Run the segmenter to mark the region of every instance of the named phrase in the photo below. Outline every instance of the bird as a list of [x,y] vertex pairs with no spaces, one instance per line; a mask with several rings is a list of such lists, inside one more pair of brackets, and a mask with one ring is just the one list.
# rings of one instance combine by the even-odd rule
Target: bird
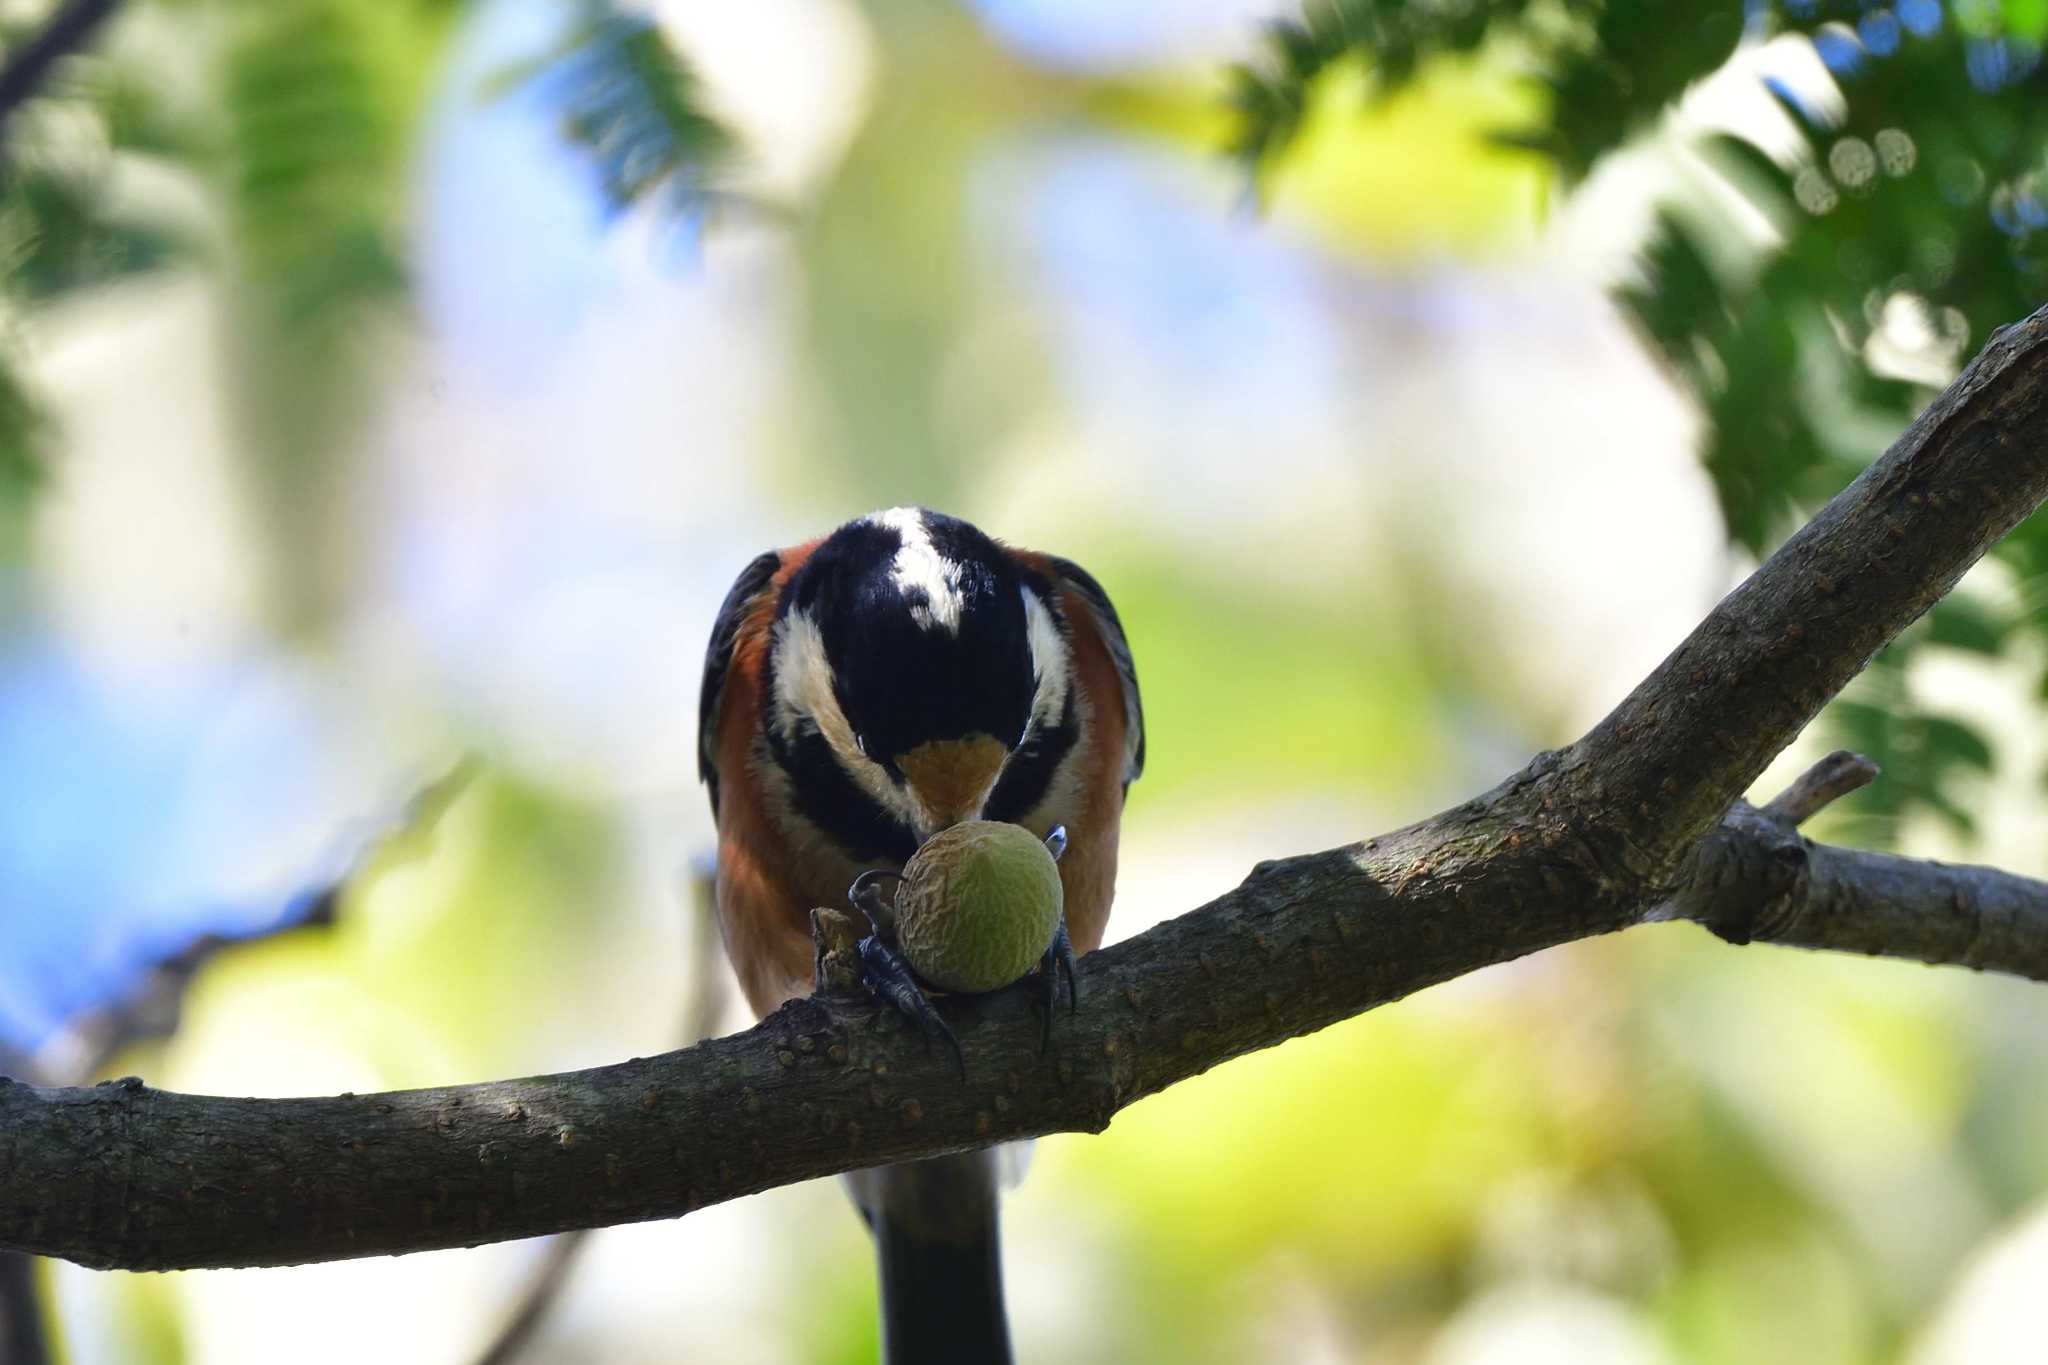
[[[1117,610],[1098,581],[1072,560],[1000,543],[965,520],[922,507],[898,507],[857,517],[818,539],[756,556],[739,574],[712,625],[700,697],[700,766],[717,829],[715,906],[723,943],[748,1005],[759,1018],[813,989],[812,907],[843,905],[854,880],[874,868],[899,869],[933,834],[966,820],[1007,820],[1066,847],[1058,863],[1068,936],[1079,955],[1100,946],[1113,900],[1124,798],[1146,763],[1143,711],[1132,652]],[[884,1359],[892,1365],[1011,1359],[1001,1283],[995,1153],[971,1152],[855,1173],[849,1182],[877,1243]]]

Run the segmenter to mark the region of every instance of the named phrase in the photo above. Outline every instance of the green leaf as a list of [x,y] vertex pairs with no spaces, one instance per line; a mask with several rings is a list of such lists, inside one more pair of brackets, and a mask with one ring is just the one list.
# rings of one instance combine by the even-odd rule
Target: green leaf
[[[1782,153],[1722,132],[1698,135],[1693,148],[1721,183],[1665,204],[1641,250],[1639,275],[1616,291],[1646,340],[1694,399],[1704,419],[1700,450],[1732,540],[1762,556],[1903,431],[1938,380],[2000,325],[2030,313],[2048,294],[2048,64],[2040,60],[2048,0],[2003,0],[1943,8],[1934,24],[1870,23],[1875,10],[1854,0],[1751,4],[1718,0],[1676,9],[1642,0],[1562,0],[1544,6],[1489,0],[1314,0],[1297,22],[1274,26],[1259,58],[1234,72],[1230,96],[1240,121],[1235,149],[1257,176],[1271,166],[1298,130],[1314,84],[1340,62],[1357,61],[1387,94],[1432,60],[1490,42],[1513,54],[1547,94],[1547,118],[1494,136],[1551,156],[1566,182],[1585,176],[1620,147],[1661,124],[1686,89],[1720,69],[1741,39],[1806,34],[1830,67],[1847,108],[1838,115],[1788,87],[1770,89],[1807,142],[1804,158],[1781,166]],[[1971,822],[1950,788],[1957,776],[1989,767],[1991,746],[1961,721],[1926,714],[1904,686],[1904,660],[1930,643],[1991,656],[2048,644],[2048,611],[2037,608],[2007,617],[1953,599],[1887,652],[1825,723],[1885,766],[1886,779],[1866,802],[1897,818],[1922,807],[1966,833]],[[2036,515],[1993,551],[2025,583],[2048,582],[2048,516]],[[1775,241],[1754,231],[1757,216],[1776,228]]]
[[221,185],[231,226],[230,278],[236,287],[237,397],[269,526],[276,537],[269,583],[281,622],[292,627],[322,618],[347,572],[351,543],[333,515],[345,441],[363,424],[381,329],[395,314],[409,287],[401,218],[413,128],[446,21],[438,8],[370,0],[269,0],[261,5],[233,5],[219,73],[225,149]]
[[723,197],[718,180],[732,158],[735,144],[723,125],[704,111],[696,74],[648,18],[593,0],[567,38],[552,54],[507,73],[498,83],[500,90],[514,85],[535,86],[562,108],[562,135],[589,155],[608,207],[615,213],[658,198],[665,210],[683,217],[703,213]]
[[18,562],[26,553],[33,500],[45,480],[43,449],[47,436],[47,420],[19,380],[10,362],[0,357],[0,569]]
[[1994,760],[1990,744],[1971,726],[1952,717],[1925,714],[1911,698],[1902,674],[1904,651],[1894,645],[1824,713],[1823,725],[1833,742],[1856,750],[1878,763],[1885,777],[1856,798],[1863,814],[1884,817],[1868,842],[1883,844],[1895,842],[1889,835],[1900,819],[1915,808],[1932,811],[1963,836],[1974,835],[1977,825],[1966,804],[1957,798],[1956,783],[1970,773],[1992,771]]
[[2012,620],[1996,615],[1982,604],[1956,593],[1936,604],[1926,619],[1925,642],[1993,657],[2003,654],[2013,624]]
[[[1332,68],[1354,58],[1361,59],[1374,74],[1381,94],[1392,94],[1413,79],[1426,58],[1473,52],[1496,33],[1511,31],[1533,9],[1551,10],[1524,0],[1458,0],[1452,3],[1410,3],[1406,0],[1312,0],[1298,21],[1279,21],[1267,26],[1262,56],[1231,69],[1226,99],[1239,118],[1230,147],[1255,172],[1273,159],[1298,132],[1309,104],[1310,86]],[[1583,0],[1569,0],[1561,9],[1567,13],[1582,7]],[[1501,136],[1516,138],[1528,135],[1512,131]]]
[[158,225],[110,217],[105,202],[105,177],[98,166],[30,153],[19,155],[10,163],[6,196],[0,203],[0,260],[7,262],[7,291],[20,301],[33,304],[82,288],[158,267],[184,252],[180,236]]
[[1991,749],[1986,741],[1968,724],[1946,717],[1929,715],[1915,718],[1924,736],[1923,743],[1931,762],[1939,767],[1967,767],[1986,772],[1992,771],[1995,765]]
[[2008,34],[2038,44],[2048,35],[2048,0],[2003,0],[2002,10]]
[[143,210],[114,203],[109,194],[116,172],[144,161],[196,160],[201,153],[193,130],[172,117],[164,102],[135,74],[105,58],[62,64],[58,76],[8,121],[4,193],[0,195],[0,257],[6,293],[19,304],[36,305],[70,291],[115,280],[192,254],[192,245],[181,225],[147,218]]

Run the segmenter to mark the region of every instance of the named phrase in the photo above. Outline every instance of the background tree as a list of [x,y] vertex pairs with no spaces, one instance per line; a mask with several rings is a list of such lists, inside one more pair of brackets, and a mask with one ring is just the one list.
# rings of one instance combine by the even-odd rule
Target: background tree
[[[1539,114],[1494,136],[1542,152],[1568,188],[1662,125],[1679,99],[1747,46],[1805,37],[1835,82],[1826,94],[1768,80],[1792,134],[1693,127],[1676,133],[1680,151],[1697,159],[1696,179],[1661,205],[1636,278],[1621,283],[1616,295],[1709,418],[1701,448],[1732,540],[1761,555],[1874,456],[1926,401],[1930,382],[2048,294],[2048,108],[2040,99],[2048,11],[2032,4],[1722,4],[1700,7],[1674,26],[1648,6],[1487,4],[1451,7],[1339,0],[1272,29],[1266,61],[1239,68],[1234,98],[1245,117],[1236,145],[1255,173],[1284,156],[1320,86],[1363,79],[1381,99],[1407,88],[1434,56],[1504,47],[1545,95]],[[1901,777],[1862,799],[1887,816],[1922,805],[1967,834],[1974,818],[1952,789],[1963,775],[1992,766],[1991,745],[1969,722],[1932,712],[1912,695],[1906,664],[1921,641],[1998,656],[2018,648],[2045,623],[2030,590],[2048,565],[2048,522],[2035,519],[1997,551],[2019,588],[1996,601],[1968,595],[1943,602],[1920,629],[1890,649],[1830,718],[1830,730]]]

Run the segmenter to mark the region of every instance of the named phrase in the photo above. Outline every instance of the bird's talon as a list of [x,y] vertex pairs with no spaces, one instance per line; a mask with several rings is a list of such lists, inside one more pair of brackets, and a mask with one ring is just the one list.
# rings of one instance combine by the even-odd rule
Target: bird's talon
[[876,995],[922,1031],[928,1046],[934,1038],[942,1038],[953,1052],[962,1082],[966,1079],[964,1053],[955,1034],[927,997],[899,952],[888,944],[876,933],[860,940],[859,951],[869,984]]
[[1069,1003],[1070,1016],[1078,1013],[1078,986],[1076,972],[1076,957],[1063,918],[1055,932],[1054,947],[1058,955],[1058,966],[1065,979]]
[[894,929],[894,907],[882,899],[878,879],[889,878],[900,884],[904,879],[901,873],[885,868],[871,868],[859,874],[849,886],[847,896],[849,904],[866,916],[874,930],[879,931]]
[[1052,1036],[1052,1022],[1055,1015],[1062,977],[1066,984],[1071,1014],[1078,1009],[1078,993],[1075,974],[1075,956],[1063,916],[1056,926],[1053,939],[1041,961],[1037,978],[1045,1011],[1045,1018],[1041,1042],[1041,1056],[1049,1050]]

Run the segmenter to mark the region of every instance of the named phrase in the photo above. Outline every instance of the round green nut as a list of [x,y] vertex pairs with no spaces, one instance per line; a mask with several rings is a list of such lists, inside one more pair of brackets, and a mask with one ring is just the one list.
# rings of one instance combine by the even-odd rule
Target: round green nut
[[1039,963],[1051,944],[1063,911],[1063,889],[1054,858],[1042,842],[1026,828],[1007,822],[973,821],[949,827],[925,842],[906,865],[895,898],[896,933],[902,953],[919,976],[938,990],[989,993],[1020,979]]

